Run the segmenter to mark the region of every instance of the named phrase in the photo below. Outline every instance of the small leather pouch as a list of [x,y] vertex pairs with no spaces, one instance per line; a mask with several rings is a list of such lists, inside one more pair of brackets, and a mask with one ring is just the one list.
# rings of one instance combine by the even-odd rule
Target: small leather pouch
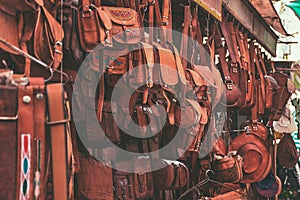
[[243,177],[242,164],[242,157],[239,156],[239,155],[231,154],[233,155],[226,156],[220,159],[215,159],[217,160],[212,161],[211,166],[214,173],[213,178],[215,180],[222,182],[238,183],[242,178]]

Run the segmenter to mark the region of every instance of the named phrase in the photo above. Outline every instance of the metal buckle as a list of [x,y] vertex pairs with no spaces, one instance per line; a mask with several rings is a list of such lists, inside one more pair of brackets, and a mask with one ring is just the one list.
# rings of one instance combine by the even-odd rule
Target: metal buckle
[[16,116],[10,117],[0,116],[0,121],[14,121],[18,119],[18,113]]

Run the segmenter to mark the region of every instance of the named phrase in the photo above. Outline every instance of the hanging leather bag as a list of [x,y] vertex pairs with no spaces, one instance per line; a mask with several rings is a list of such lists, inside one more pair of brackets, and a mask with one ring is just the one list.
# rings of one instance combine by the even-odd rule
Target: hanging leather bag
[[80,8],[78,14],[78,23],[79,37],[81,46],[84,51],[89,52],[93,49],[99,44],[103,44],[107,46],[111,46],[113,41],[120,44],[137,44],[141,39],[142,35],[141,29],[140,31],[141,25],[139,21],[137,13],[134,9],[118,7],[98,6],[90,3],[89,0],[83,0]]
[[237,183],[241,181],[243,176],[242,159],[240,156],[231,152],[228,156],[223,157],[223,158],[212,161],[211,165],[213,172],[213,179],[222,182]]

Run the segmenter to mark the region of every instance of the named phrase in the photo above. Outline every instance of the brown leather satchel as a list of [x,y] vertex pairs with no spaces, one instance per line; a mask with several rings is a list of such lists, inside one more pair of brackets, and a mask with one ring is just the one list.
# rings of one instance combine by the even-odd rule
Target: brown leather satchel
[[89,199],[94,200],[103,199],[113,200],[113,186],[112,173],[112,169],[108,167],[103,163],[98,161],[90,155],[86,155],[80,154],[80,170],[77,176],[78,188],[78,194],[80,199]]
[[211,164],[213,172],[213,179],[222,182],[237,183],[241,181],[243,176],[243,170],[242,161],[243,163],[242,157],[236,154],[236,152],[234,153],[230,152],[228,156],[222,157],[224,158],[214,160]]
[[142,36],[140,28],[142,27],[138,19],[137,12],[134,10],[129,8],[113,7],[100,6],[100,7],[90,4],[89,0],[83,0],[80,8],[78,14],[78,25],[79,35],[81,46],[84,51],[89,52],[94,49],[97,45],[102,43],[107,46],[111,46],[113,41],[120,44],[136,44],[140,41]]
[[180,189],[188,185],[189,183],[189,170],[184,163],[177,161],[166,160],[162,159],[163,160],[153,160],[152,162],[154,167],[159,169],[152,172],[153,176],[153,180],[154,188],[157,190],[175,190]]

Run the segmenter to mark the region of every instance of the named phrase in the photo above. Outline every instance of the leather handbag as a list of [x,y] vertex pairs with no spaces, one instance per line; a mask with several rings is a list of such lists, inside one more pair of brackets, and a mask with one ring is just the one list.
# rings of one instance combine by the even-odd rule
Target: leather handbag
[[232,152],[227,156],[220,158],[222,159],[217,159],[213,161],[212,161],[211,165],[213,172],[213,179],[222,182],[237,183],[241,181],[243,176],[243,170],[242,161],[243,163],[242,157],[236,154],[231,154]]
[[189,170],[184,163],[178,161],[174,161],[162,159],[163,160],[161,160],[156,159],[152,161],[154,167],[159,169],[152,172],[153,176],[153,183],[156,190],[177,190],[186,187],[189,183]]
[[129,8],[98,6],[90,4],[89,0],[83,0],[78,13],[78,26],[80,43],[82,48],[85,52],[89,52],[93,50],[98,44],[103,44],[106,46],[112,46],[113,42],[121,44],[136,44],[140,41],[142,36],[140,28],[142,27],[138,19],[137,12],[134,10]]
[[86,155],[80,154],[80,170],[77,176],[78,188],[78,193],[79,199],[89,199],[94,200],[103,199],[113,200],[113,188],[112,169],[107,166],[103,163],[98,161],[90,155]]

